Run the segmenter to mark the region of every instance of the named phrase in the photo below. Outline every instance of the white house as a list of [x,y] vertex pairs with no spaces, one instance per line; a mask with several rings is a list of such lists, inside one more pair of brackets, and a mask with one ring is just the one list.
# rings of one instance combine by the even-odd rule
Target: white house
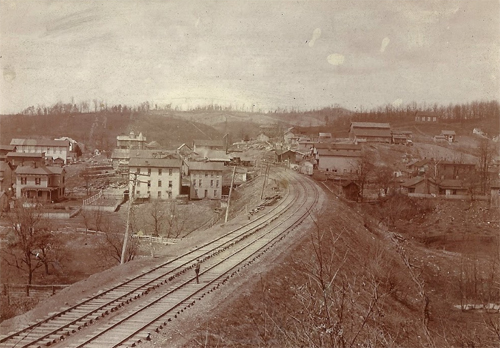
[[222,176],[224,165],[218,162],[188,162],[190,181],[190,199],[202,199],[206,198],[211,199],[220,199],[222,195]]
[[52,157],[52,160],[61,159],[66,164],[68,163],[68,159],[70,151],[70,141],[66,140],[35,139],[12,139],[10,145],[15,146],[16,152],[21,153],[44,153],[46,158]]
[[[135,198],[144,199],[174,199],[180,194],[181,186],[181,165],[182,163],[180,159],[166,158],[146,158],[132,157],[129,162],[129,192],[133,193]],[[135,190],[133,191],[133,185],[135,179]]]

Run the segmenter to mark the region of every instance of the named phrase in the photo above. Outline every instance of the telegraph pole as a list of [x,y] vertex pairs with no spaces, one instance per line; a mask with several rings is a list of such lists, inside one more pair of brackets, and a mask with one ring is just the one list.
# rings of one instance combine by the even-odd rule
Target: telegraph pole
[[264,190],[266,185],[267,178],[269,170],[269,164],[267,164],[266,169],[264,175],[264,179],[261,195],[261,199],[263,199]]
[[230,189],[228,199],[226,211],[225,218],[225,222],[226,224],[228,220],[229,208],[230,200],[233,187],[234,179],[235,174],[236,166],[233,167],[233,172],[232,177]]
[[134,177],[132,181],[132,189],[129,193],[129,202],[127,214],[126,227],[124,239],[122,249],[120,264],[123,264],[125,261],[125,256],[126,252],[129,233],[130,220],[131,210],[132,207],[135,190],[137,178],[137,173],[133,173]]

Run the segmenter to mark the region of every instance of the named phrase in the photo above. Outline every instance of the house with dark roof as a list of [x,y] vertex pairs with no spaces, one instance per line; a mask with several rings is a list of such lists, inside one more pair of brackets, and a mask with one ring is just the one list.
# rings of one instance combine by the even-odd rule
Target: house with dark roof
[[33,163],[40,165],[44,165],[46,160],[44,153],[33,153],[13,152],[9,152],[6,156],[6,161],[14,167],[21,165],[30,165]]
[[276,153],[277,157],[277,161],[281,163],[285,163],[289,165],[292,164],[296,164],[297,162],[297,152],[292,150],[285,150],[283,151],[277,151]]
[[16,176],[15,187],[16,197],[23,197],[43,202],[48,202],[59,201],[64,197],[65,189],[65,169],[61,167],[50,167],[43,165],[39,165],[35,162],[30,165],[19,165],[15,170],[15,178]]
[[358,122],[351,122],[349,136],[352,139],[356,142],[372,142],[387,143],[391,143],[392,139],[391,131],[389,123]]
[[411,176],[422,176],[424,175],[433,169],[434,165],[434,161],[433,160],[424,158],[424,159],[408,164],[407,166]]
[[[130,180],[129,187],[129,192],[133,193],[135,198],[140,199],[174,199],[181,194],[181,172],[182,160],[175,158],[160,158],[162,157],[153,158],[131,157],[129,161],[129,176]],[[135,181],[135,190],[134,188]]]
[[435,180],[431,178],[421,177],[423,176],[418,176],[407,180],[408,181],[402,182],[400,186],[406,193],[429,194],[439,194],[439,188]]
[[16,147],[12,145],[0,145],[0,161],[6,161],[6,157],[9,152],[15,152]]
[[468,189],[467,187],[462,180],[456,179],[447,179],[439,182],[439,194],[442,195],[467,195],[468,193]]
[[68,162],[69,158],[71,158],[70,151],[71,144],[69,140],[62,140],[40,139],[12,139],[10,145],[12,145],[16,148],[15,152],[20,153],[32,153],[30,154],[43,153],[46,157],[50,157],[54,160],[59,158],[63,160],[66,165]]
[[221,199],[222,193],[222,185],[224,165],[222,163],[214,162],[187,162],[190,181],[190,199]]

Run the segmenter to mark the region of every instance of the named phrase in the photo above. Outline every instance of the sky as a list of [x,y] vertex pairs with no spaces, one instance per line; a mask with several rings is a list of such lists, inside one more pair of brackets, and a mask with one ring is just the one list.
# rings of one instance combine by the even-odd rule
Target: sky
[[446,104],[482,100],[500,100],[500,1],[496,0],[360,0],[354,1],[230,0],[226,1],[186,0],[155,1],[145,0],[0,0],[0,61],[2,72],[0,87],[0,114],[16,113],[31,105],[89,101],[97,98],[108,103],[133,105],[146,101],[160,106],[171,103],[180,107],[191,107],[213,103],[266,110],[279,107],[305,110],[338,104],[352,110],[389,104],[402,105],[412,102]]

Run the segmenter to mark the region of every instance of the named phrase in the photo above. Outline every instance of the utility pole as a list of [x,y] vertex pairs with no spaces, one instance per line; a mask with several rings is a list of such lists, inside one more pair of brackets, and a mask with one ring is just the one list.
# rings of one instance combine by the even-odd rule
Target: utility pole
[[226,211],[225,218],[225,223],[227,223],[228,219],[229,210],[229,206],[231,197],[232,190],[233,188],[234,178],[235,174],[236,166],[233,167],[233,172],[232,177],[230,189],[228,199]]
[[133,201],[135,190],[137,178],[137,173],[133,173],[134,179],[133,177],[132,184],[132,190],[129,191],[129,203],[127,213],[126,227],[124,239],[122,247],[122,251],[121,255],[120,264],[123,264],[125,261],[125,257],[128,239],[129,234],[130,218]]
[[[135,177],[133,177],[132,182],[132,189],[129,193],[129,203],[127,213],[126,227],[122,249],[120,264],[126,263],[125,262],[125,258],[126,252],[129,233],[130,224],[130,220],[131,210],[133,203],[135,191],[138,175],[148,176],[150,175],[142,174],[136,172],[131,174]],[[129,181],[131,180],[129,175]]]
[[267,163],[266,168],[264,175],[264,179],[261,195],[261,199],[263,199],[264,190],[266,185],[267,178],[269,170],[269,163],[268,165]]

